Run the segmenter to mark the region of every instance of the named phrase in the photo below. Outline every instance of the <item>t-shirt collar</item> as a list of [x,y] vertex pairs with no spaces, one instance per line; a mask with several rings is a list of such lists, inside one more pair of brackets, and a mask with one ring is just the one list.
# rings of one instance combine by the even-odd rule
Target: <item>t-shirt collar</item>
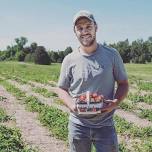
[[95,51],[91,53],[89,53],[89,54],[84,51],[81,49],[80,48],[79,46],[78,49],[78,50],[81,55],[86,56],[91,56],[95,54],[96,54],[97,50],[98,51],[100,44],[97,44],[97,47]]

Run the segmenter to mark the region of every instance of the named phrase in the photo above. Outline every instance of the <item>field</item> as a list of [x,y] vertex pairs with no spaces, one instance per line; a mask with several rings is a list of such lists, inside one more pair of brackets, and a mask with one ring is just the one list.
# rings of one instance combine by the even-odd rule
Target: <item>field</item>
[[[68,109],[64,106],[62,102],[53,91],[58,79],[60,70],[60,64],[53,64],[49,66],[11,62],[0,62],[0,152],[32,152],[36,151],[45,152],[65,152],[68,148],[67,136],[68,114]],[[115,114],[114,118],[118,135],[120,152],[152,152],[152,64],[125,64],[129,78],[130,88],[128,96],[120,105]],[[95,152],[94,147],[92,151]]]

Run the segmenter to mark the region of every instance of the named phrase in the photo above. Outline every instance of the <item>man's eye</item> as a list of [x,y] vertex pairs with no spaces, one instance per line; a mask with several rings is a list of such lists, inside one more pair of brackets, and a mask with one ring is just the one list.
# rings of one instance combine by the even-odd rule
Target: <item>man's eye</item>
[[82,31],[84,29],[80,27],[77,28],[78,31]]
[[92,26],[88,26],[85,28],[90,29],[92,28]]

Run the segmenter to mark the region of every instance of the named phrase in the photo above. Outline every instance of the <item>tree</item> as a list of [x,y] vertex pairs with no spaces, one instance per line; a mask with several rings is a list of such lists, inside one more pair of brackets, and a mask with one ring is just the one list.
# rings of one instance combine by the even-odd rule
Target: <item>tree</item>
[[58,59],[59,57],[59,56],[57,52],[52,51],[50,52],[49,53],[49,54],[51,61],[55,63],[55,61],[56,63]]
[[25,54],[28,54],[32,52],[31,49],[32,48],[28,46],[23,49],[23,50]]
[[52,62],[50,62],[50,58],[47,52],[46,53],[46,49],[42,46],[38,46],[35,51],[34,62],[37,64],[48,65]]
[[69,53],[73,52],[72,48],[70,46],[68,47],[64,50],[64,56],[68,55]]
[[146,47],[145,48],[143,39],[139,39],[137,40],[132,42],[131,51],[131,59],[133,63],[145,63],[146,62],[145,58],[146,59],[145,57]]
[[65,56],[64,55],[64,51],[60,51],[58,52],[59,58],[58,56],[57,62],[62,63],[63,60]]
[[19,61],[24,61],[24,59],[26,55],[24,52],[17,52],[16,55],[16,60]]
[[148,39],[149,42],[152,43],[152,37],[151,35]]
[[23,49],[24,46],[28,41],[26,37],[21,37],[19,38],[15,38],[15,42],[17,43],[18,51],[24,50]]
[[118,50],[122,58],[124,63],[126,63],[130,62],[130,48],[128,39],[124,40],[126,41],[119,41],[116,46],[115,48]]
[[34,62],[35,57],[35,53],[30,53],[26,55],[24,61],[27,62]]
[[34,43],[31,43],[30,48],[31,48],[31,52],[35,52],[35,51],[37,47],[37,43],[36,42],[32,42]]

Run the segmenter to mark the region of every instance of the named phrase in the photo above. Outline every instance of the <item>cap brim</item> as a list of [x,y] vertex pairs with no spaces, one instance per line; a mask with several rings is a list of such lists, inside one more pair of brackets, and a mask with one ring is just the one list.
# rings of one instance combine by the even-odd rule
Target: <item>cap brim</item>
[[82,18],[86,18],[91,21],[94,22],[94,20],[86,16],[79,16],[78,19],[77,17],[73,23],[74,27],[75,26],[77,21]]

